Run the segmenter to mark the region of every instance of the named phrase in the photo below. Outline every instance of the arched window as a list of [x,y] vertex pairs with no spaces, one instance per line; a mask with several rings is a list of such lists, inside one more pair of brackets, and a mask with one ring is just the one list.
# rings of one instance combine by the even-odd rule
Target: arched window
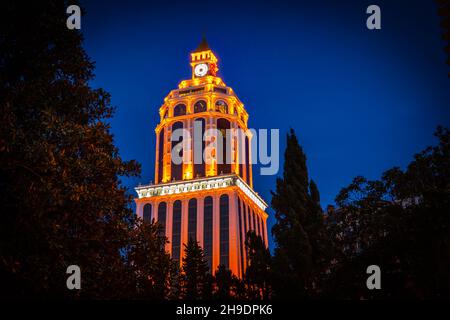
[[207,110],[207,104],[205,100],[198,100],[194,105],[194,113],[206,112]]
[[265,242],[265,237],[264,226],[263,219],[264,218],[260,217],[260,224],[261,236],[263,240],[264,244]]
[[167,206],[166,202],[160,202],[158,206],[158,222],[161,227],[161,235],[165,236],[166,232],[166,212]]
[[[217,157],[217,172],[220,174],[224,174],[231,173],[231,146],[230,127],[230,123],[227,119],[221,118],[217,120],[217,128],[220,132],[222,136],[222,150],[218,150]],[[219,148],[221,143],[218,143]],[[217,138],[220,139],[220,137]]]
[[249,149],[250,148],[249,144],[249,140],[248,136],[245,136],[245,161],[247,176],[246,174],[247,181],[246,181],[249,185],[250,183],[250,170],[251,166],[250,162]]
[[[242,202],[243,206],[243,214],[244,230],[244,235],[246,235],[249,229],[248,227],[248,223],[246,222],[248,222],[247,211],[247,205],[246,207],[245,202]],[[245,241],[245,237],[243,240]]]
[[252,209],[251,213],[252,212],[253,225],[253,229],[256,234],[258,234],[257,227],[256,219],[256,215],[254,211]]
[[149,223],[151,223],[152,205],[148,203],[144,205],[143,210],[143,218],[144,222]]
[[158,156],[158,181],[161,182],[162,182],[163,178],[163,169],[164,149],[164,129],[163,127],[160,131],[159,136]]
[[174,115],[174,117],[185,115],[186,115],[186,105],[182,104],[179,104],[175,106],[173,111]]
[[213,246],[213,197],[209,196],[204,199],[204,235],[203,233],[204,241],[204,250],[205,258],[207,262],[210,272],[212,272],[212,268]]
[[238,141],[238,154],[239,171],[239,175],[244,181],[244,175],[245,155],[245,135],[243,132],[243,130],[238,130],[238,135],[237,133]]
[[[250,230],[250,223],[247,206],[244,201],[243,203],[242,201],[243,207],[243,211],[244,217],[243,215],[244,227],[244,238],[243,240],[245,245],[245,241],[247,240],[247,235]],[[248,253],[246,249],[245,251],[246,257],[248,257]],[[246,259],[248,265],[248,258],[247,260]]]
[[228,195],[225,194],[220,197],[220,264],[226,266],[224,267],[229,268],[229,199]]
[[201,177],[205,177],[205,163],[204,158],[205,142],[204,137],[206,125],[205,119],[199,118],[194,120],[194,132],[193,136],[194,144],[194,171],[193,178]]
[[217,100],[215,104],[215,111],[222,113],[228,114],[228,106],[226,102],[222,100]]
[[164,110],[163,119],[164,117],[164,119],[168,117],[168,110],[166,110],[168,109]]
[[260,218],[259,215],[256,213],[255,213],[256,217],[256,221],[257,225],[258,234],[262,239],[261,228]]
[[179,262],[180,258],[181,238],[181,220],[182,204],[180,200],[174,201],[173,208],[172,232],[172,259],[177,262]]
[[188,239],[193,239],[195,242],[197,239],[197,235],[196,237],[197,231],[197,199],[193,198],[189,200],[188,207]]
[[[171,174],[172,180],[182,180],[183,168],[183,164],[181,160],[179,164],[175,163],[175,159],[172,159],[171,164]],[[182,159],[183,155],[183,150],[180,144],[178,147],[180,149],[174,151],[175,146],[182,142],[183,141],[183,137],[181,136],[178,141],[172,141],[171,144],[171,152],[178,154]],[[175,130],[182,129],[183,129],[183,123],[179,121],[175,122],[172,126],[172,135],[174,134]]]
[[252,219],[251,210],[249,206],[246,206],[247,213],[248,225],[248,231],[253,230],[252,221]]

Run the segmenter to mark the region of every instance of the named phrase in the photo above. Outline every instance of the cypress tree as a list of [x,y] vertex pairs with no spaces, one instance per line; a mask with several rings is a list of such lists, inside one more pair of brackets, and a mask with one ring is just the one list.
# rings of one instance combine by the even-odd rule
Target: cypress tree
[[133,272],[135,284],[135,292],[132,297],[143,299],[162,299],[168,297],[172,297],[169,285],[173,285],[172,280],[177,271],[174,267],[169,255],[165,250],[164,247],[167,242],[167,238],[161,234],[161,226],[155,222],[148,223],[141,220],[133,231],[130,238],[130,247],[125,251],[129,267]]
[[275,251],[273,262],[274,276],[274,296],[280,298],[299,298],[311,294],[309,291],[312,286],[313,272],[315,271],[316,263],[321,257],[322,253],[320,249],[324,235],[323,216],[320,206],[320,197],[316,184],[309,180],[306,162],[306,157],[292,128],[287,137],[287,145],[284,156],[284,166],[283,177],[276,180],[276,192],[272,192],[272,206],[275,211],[276,222],[272,230],[277,245]]
[[204,256],[203,250],[196,241],[189,237],[188,243],[184,245],[185,251],[183,262],[184,282],[184,295],[186,299],[193,300],[209,296],[207,291],[211,289],[207,283],[207,278],[208,266]]
[[182,275],[180,266],[179,265],[178,261],[175,261],[171,260],[169,272],[168,289],[168,299],[171,300],[177,300],[182,298],[182,288],[184,276]]
[[319,191],[315,183],[311,178],[309,186],[310,199],[309,206],[309,211],[304,226],[309,238],[310,244],[312,248],[312,256],[313,270],[311,278],[308,285],[311,296],[320,294],[322,290],[323,281],[326,281],[326,277],[323,277],[325,272],[329,266],[329,263],[333,253],[333,243],[327,229],[325,224],[323,211],[320,204],[320,196]]
[[245,281],[247,285],[247,297],[253,300],[256,299],[268,299],[270,294],[271,280],[271,256],[269,251],[266,247],[262,238],[253,231],[248,231],[245,243],[248,254],[248,266],[245,273]]
[[215,297],[220,300],[225,300],[230,299],[232,290],[232,287],[234,283],[234,278],[232,272],[223,265],[219,265],[215,273],[214,279],[215,277],[216,288]]

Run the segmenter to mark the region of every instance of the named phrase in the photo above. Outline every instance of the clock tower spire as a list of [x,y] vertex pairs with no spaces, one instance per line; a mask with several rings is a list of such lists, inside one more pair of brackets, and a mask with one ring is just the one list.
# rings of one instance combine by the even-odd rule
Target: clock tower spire
[[218,68],[217,64],[218,60],[210,48],[206,39],[207,38],[203,36],[202,40],[199,45],[191,54],[190,60],[190,64],[192,68],[192,79],[198,78],[202,78],[208,76],[216,76],[217,74]]

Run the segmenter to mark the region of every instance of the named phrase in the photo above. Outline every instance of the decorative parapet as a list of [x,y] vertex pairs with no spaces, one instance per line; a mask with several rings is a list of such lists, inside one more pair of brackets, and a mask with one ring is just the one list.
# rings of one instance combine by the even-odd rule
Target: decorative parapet
[[161,184],[154,184],[139,186],[135,188],[139,199],[153,197],[187,193],[192,192],[204,191],[225,188],[232,186],[236,186],[243,192],[260,208],[264,210],[268,207],[267,203],[244,182],[239,176],[233,174],[231,175],[224,175],[197,179],[186,181],[180,181]]

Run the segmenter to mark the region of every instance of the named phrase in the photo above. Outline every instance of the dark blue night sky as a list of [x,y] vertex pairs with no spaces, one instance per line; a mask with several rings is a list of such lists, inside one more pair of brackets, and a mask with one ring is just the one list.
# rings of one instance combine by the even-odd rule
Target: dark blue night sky
[[[432,134],[438,124],[450,126],[450,96],[448,72],[436,5],[430,0],[416,1],[343,1],[253,2],[211,1],[203,3],[193,1],[175,2],[166,1],[158,2],[128,1],[121,4],[99,0],[81,2],[88,13],[81,20],[87,53],[96,63],[94,87],[102,87],[111,93],[117,111],[110,124],[123,159],[137,159],[142,165],[142,177],[123,181],[130,189],[139,183],[147,183],[153,179],[155,143],[154,129],[158,122],[158,110],[168,92],[176,88],[179,81],[190,77],[189,54],[200,42],[202,34],[206,34],[210,45],[219,58],[220,74],[227,85],[231,86],[243,102],[250,115],[249,128],[279,128],[281,136],[280,153],[284,153],[285,133],[293,127],[307,155],[310,175],[319,185],[323,207],[333,202],[337,193],[358,174],[377,179],[383,171],[394,166],[406,167],[415,153],[436,142]],[[254,188],[270,203],[270,189],[274,190],[276,176],[258,176],[258,169],[254,168]],[[366,28],[366,7],[371,4],[380,5],[382,14],[382,30],[371,31]]]

